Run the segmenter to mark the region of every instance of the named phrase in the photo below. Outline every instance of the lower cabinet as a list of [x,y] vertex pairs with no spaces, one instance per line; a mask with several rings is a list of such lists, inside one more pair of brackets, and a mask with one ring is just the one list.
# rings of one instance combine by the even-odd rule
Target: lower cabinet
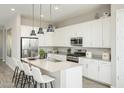
[[99,64],[99,81],[106,83],[111,84],[111,63],[109,62],[100,61]]
[[92,60],[89,61],[88,59],[88,77],[89,77],[94,80],[98,80],[98,61]]
[[83,69],[82,73],[83,71],[83,76],[84,76],[90,79],[104,83],[109,84],[111,84],[111,62],[109,62],[98,60],[89,59],[83,58],[79,58],[79,63],[83,65]]

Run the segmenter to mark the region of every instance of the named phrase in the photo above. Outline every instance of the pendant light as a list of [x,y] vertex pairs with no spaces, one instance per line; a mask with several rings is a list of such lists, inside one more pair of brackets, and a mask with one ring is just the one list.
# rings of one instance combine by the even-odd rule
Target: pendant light
[[[54,25],[53,27],[52,22],[48,25],[47,32],[54,32]],[[50,3],[50,21],[52,21],[52,5]]]
[[34,28],[34,4],[32,4],[32,30],[30,35],[32,36],[36,36],[36,34]]
[[40,3],[40,26],[38,32],[38,34],[44,34],[43,29],[41,26],[41,17],[42,9],[42,5]]

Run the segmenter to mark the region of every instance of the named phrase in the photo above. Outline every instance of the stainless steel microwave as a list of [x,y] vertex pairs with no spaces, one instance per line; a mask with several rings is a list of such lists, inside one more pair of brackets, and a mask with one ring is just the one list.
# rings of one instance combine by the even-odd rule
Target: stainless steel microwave
[[83,37],[72,37],[70,41],[71,45],[74,46],[82,46],[83,44]]

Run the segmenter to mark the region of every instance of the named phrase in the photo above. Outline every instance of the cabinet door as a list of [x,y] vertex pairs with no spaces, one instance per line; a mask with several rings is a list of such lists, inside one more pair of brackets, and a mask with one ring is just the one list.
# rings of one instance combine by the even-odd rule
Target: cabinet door
[[86,59],[80,58],[79,59],[79,63],[83,65],[83,72],[82,70],[83,74],[82,72],[83,76],[88,77],[88,61],[84,60]]
[[92,47],[102,47],[102,23],[100,19],[98,20],[92,21],[92,28],[91,32],[92,42]]
[[106,83],[111,84],[111,63],[109,62],[100,61],[99,64],[99,81]]
[[53,46],[53,33],[51,32],[47,32],[45,33],[44,34],[44,42],[45,46]]
[[94,80],[98,80],[98,61],[94,60],[89,60],[88,65],[88,77]]
[[87,23],[82,24],[82,29],[84,33],[83,38],[83,47],[91,47],[92,45],[92,41],[91,43],[92,38],[91,37],[92,23],[91,22],[87,22]]
[[103,35],[102,47],[107,48],[111,48],[111,27],[110,22],[111,22],[110,18],[106,18],[102,20],[102,37]]

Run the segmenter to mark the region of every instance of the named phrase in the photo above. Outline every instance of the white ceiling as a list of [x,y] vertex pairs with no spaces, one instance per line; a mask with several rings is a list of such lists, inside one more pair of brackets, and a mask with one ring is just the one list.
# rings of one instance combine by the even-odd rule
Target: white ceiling
[[[59,6],[59,10],[55,10],[54,7],[56,5],[52,5],[52,18],[53,22],[58,22],[66,19],[72,17],[78,16],[82,14],[86,13],[95,9],[100,8],[104,6],[105,6],[107,5],[99,4],[59,4],[61,5],[57,5]],[[31,18],[32,16],[32,5],[30,4],[1,4],[0,7],[0,24],[5,24],[11,17],[13,15],[16,13],[18,13],[22,15],[23,16]],[[41,18],[45,21],[50,21],[49,12],[49,4],[44,4],[42,5],[43,9],[43,12],[44,18]],[[39,5],[35,5],[35,18],[39,19]],[[12,13],[11,8],[15,8],[16,10],[14,13],[13,11]]]

